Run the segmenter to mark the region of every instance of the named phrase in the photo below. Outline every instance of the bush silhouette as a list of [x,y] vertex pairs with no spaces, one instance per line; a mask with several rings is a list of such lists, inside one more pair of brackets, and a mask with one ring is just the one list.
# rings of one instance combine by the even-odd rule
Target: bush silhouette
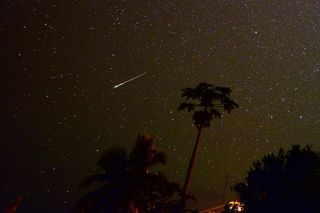
[[318,152],[314,152],[311,148],[311,146],[306,146],[301,149],[299,145],[294,145],[291,149],[285,153],[283,149],[279,150],[278,154],[269,154],[263,157],[260,161],[254,162],[253,166],[250,169],[244,182],[240,182],[231,188],[239,194],[241,202],[243,202],[245,206],[245,212],[257,212],[261,213],[272,212],[278,213],[289,212],[300,212],[313,213],[320,212],[318,204],[320,200],[320,156]]

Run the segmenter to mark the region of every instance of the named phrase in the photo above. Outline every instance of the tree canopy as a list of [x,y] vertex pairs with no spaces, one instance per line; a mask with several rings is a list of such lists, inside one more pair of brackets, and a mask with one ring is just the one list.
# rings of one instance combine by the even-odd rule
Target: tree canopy
[[290,150],[286,152],[281,148],[277,154],[268,154],[258,161],[253,163],[253,165],[250,169],[244,182],[241,182],[233,186],[233,190],[239,194],[241,202],[244,203],[245,212],[263,213],[270,212],[303,212],[314,213],[319,212],[319,208],[318,204],[320,200],[320,154],[312,150],[308,145],[302,148],[298,145],[294,145]]
[[164,164],[166,161],[166,154],[162,151],[158,150],[154,145],[154,138],[139,134],[132,152],[128,154],[125,150],[118,148],[110,149],[103,153],[98,161],[97,165],[102,169],[101,173],[91,175],[82,183],[81,188],[92,186],[98,186],[80,199],[74,211],[78,213],[101,213],[105,212],[112,213],[164,212],[173,206],[172,196],[179,195],[181,191],[178,184],[169,181],[164,174],[157,172],[150,172],[149,169],[154,165],[160,163]]
[[198,84],[195,88],[188,88],[182,89],[182,98],[185,98],[185,102],[181,103],[179,109],[180,110],[194,111],[193,118],[193,122],[197,128],[209,127],[212,119],[215,118],[221,118],[222,114],[221,109],[222,109],[230,113],[233,109],[238,108],[238,104],[232,100],[230,96],[232,91],[229,87],[216,87],[211,84],[205,83],[203,82]]

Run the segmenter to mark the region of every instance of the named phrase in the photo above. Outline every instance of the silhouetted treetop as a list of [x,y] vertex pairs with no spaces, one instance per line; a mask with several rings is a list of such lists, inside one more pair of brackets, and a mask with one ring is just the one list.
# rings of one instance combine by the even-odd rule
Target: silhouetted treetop
[[320,200],[320,153],[312,151],[311,146],[306,146],[301,149],[299,145],[294,145],[290,150],[286,152],[282,149],[279,150],[278,154],[269,154],[263,157],[260,161],[254,162],[253,166],[250,169],[244,182],[237,183],[233,188],[239,195],[241,200],[245,205],[246,212],[257,212],[261,213],[268,212],[319,212],[317,204]]
[[185,98],[185,102],[181,103],[179,109],[180,110],[194,111],[193,118],[192,118],[194,123],[197,128],[207,127],[210,126],[210,123],[213,118],[221,118],[222,115],[221,108],[229,113],[234,109],[239,107],[237,103],[230,98],[232,90],[228,87],[215,87],[211,84],[203,83],[199,83],[199,85],[194,88],[188,88],[182,89],[182,98]]
[[149,167],[159,163],[164,164],[166,163],[167,159],[167,155],[165,152],[161,151],[154,146],[154,139],[156,138],[147,135],[141,134],[139,134],[134,148],[130,155],[130,161],[132,165],[130,165],[137,168],[135,169],[140,169],[145,170]]
[[171,203],[173,196],[179,197],[182,191],[177,183],[170,182],[165,175],[160,172],[149,172],[148,169],[157,163],[164,164],[166,161],[166,153],[157,149],[154,145],[154,137],[147,136],[143,134],[139,134],[132,152],[128,153],[123,149],[119,148],[113,148],[106,151],[102,154],[97,163],[97,165],[103,170],[99,173],[91,175],[82,183],[81,188],[92,186],[99,186],[82,197],[81,197],[74,211],[78,213],[105,213],[103,212],[114,213],[153,212],[164,212],[169,209],[173,208]]

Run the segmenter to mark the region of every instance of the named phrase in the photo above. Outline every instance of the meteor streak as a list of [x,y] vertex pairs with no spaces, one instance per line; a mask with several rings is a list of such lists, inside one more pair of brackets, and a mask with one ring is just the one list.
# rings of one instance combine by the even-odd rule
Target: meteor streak
[[130,79],[125,81],[118,84],[113,87],[114,89],[119,87],[125,84],[138,78],[146,74],[146,72],[143,73]]

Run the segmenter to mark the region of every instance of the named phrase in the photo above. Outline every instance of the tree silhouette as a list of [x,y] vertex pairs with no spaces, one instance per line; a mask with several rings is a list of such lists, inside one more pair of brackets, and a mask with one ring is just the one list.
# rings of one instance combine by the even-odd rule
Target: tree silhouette
[[125,150],[116,148],[108,150],[102,155],[97,164],[105,172],[89,176],[80,187],[87,187],[95,183],[98,187],[81,198],[74,212],[83,213],[89,213],[104,212],[113,213],[162,212],[167,208],[171,201],[172,196],[179,191],[179,186],[175,183],[171,183],[162,173],[156,172],[150,173],[149,168],[156,164],[160,163],[164,164],[166,161],[166,154],[158,150],[154,145],[154,138],[139,134],[133,150],[129,155]]
[[277,212],[303,212],[314,213],[319,212],[318,202],[320,201],[320,154],[311,150],[311,146],[306,146],[301,149],[299,145],[294,145],[286,154],[283,149],[280,149],[277,155],[273,154],[269,154],[263,157],[260,161],[254,162],[253,166],[250,169],[244,182],[240,182],[231,188],[239,194],[241,200],[244,204],[245,212],[256,213]]
[[[213,85],[205,83],[199,83],[198,87],[192,88],[188,88],[182,89],[182,97],[186,101],[180,104],[179,110],[194,111],[192,119],[194,124],[198,131],[195,143],[189,164],[186,177],[184,184],[183,190],[186,195],[188,192],[188,188],[190,183],[191,177],[195,162],[198,151],[201,133],[202,129],[206,127],[210,127],[211,122],[213,118],[221,119],[222,115],[221,110],[226,110],[229,114],[233,109],[238,108],[238,104],[230,98],[231,89],[227,87],[214,87]],[[183,200],[181,205],[185,206],[185,200]]]

